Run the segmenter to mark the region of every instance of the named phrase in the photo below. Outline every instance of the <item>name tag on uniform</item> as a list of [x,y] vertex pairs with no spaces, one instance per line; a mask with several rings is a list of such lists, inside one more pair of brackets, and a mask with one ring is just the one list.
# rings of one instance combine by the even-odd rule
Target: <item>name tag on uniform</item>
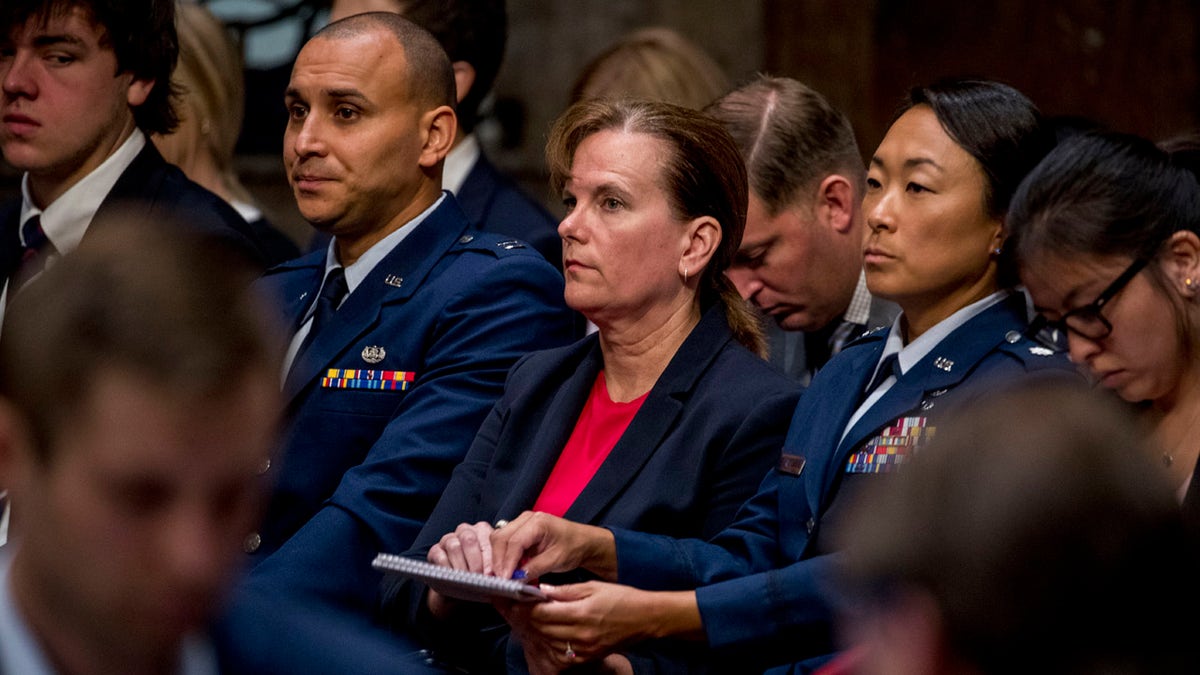
[[781,457],[778,466],[779,471],[790,475],[799,476],[802,472],[806,464],[806,458],[802,456],[784,453]]
[[388,391],[393,390],[407,390],[415,378],[415,372],[403,371],[352,369],[329,369],[321,381],[321,387],[326,388],[372,390]]
[[866,442],[861,449],[850,455],[845,470],[848,474],[886,473],[895,471],[914,457],[919,445],[928,441],[936,433],[936,427],[927,424],[927,417],[921,416],[901,417],[875,437]]

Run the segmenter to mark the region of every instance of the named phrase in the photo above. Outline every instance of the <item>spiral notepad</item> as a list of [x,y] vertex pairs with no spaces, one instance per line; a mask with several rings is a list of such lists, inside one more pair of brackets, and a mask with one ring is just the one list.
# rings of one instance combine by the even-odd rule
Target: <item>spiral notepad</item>
[[423,561],[392,554],[378,553],[372,564],[373,568],[389,574],[395,574],[418,580],[445,596],[476,602],[489,602],[494,599],[501,598],[523,601],[535,601],[547,599],[538,586],[523,581],[499,578],[478,573],[444,567]]

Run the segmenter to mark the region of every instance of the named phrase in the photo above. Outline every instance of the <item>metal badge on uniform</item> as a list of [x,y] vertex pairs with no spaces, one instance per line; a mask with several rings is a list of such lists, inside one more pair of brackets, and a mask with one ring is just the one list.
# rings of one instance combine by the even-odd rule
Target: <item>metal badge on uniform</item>
[[468,244],[474,240],[474,236],[469,234],[465,234],[459,238],[458,243],[463,244]]
[[953,361],[944,357],[937,357],[934,362],[935,367],[947,372],[951,371],[955,361]]
[[518,240],[505,240],[497,243],[496,246],[505,250],[509,250],[525,248],[524,244]]
[[381,362],[386,356],[386,351],[383,346],[365,346],[361,353],[362,359],[366,362],[373,365]]
[[407,371],[372,370],[354,369],[329,369],[321,381],[321,386],[325,388],[379,390],[395,390],[406,391],[415,379],[415,373]]
[[1055,352],[1047,347],[1035,346],[1029,348],[1030,353],[1037,356],[1053,356]]
[[921,416],[911,416],[897,419],[892,425],[882,430],[880,434],[866,442],[859,451],[850,454],[844,471],[849,474],[890,473],[912,459],[919,447],[933,437],[937,428],[928,424],[928,418]]
[[402,286],[403,282],[403,278],[399,276],[393,274],[389,274],[384,278],[384,283],[390,286],[396,287],[398,288]]
[[778,469],[780,472],[795,476],[799,476],[802,472],[806,464],[806,458],[802,456],[785,453],[783,453],[778,464]]

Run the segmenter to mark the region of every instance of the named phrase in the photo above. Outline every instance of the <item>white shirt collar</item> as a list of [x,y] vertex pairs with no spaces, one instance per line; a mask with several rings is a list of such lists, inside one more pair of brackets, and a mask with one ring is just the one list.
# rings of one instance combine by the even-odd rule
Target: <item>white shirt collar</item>
[[444,161],[442,183],[444,189],[456,194],[460,191],[468,175],[481,155],[481,150],[477,138],[472,134],[467,134],[458,145],[451,149]]
[[[378,263],[388,255],[422,222],[445,200],[446,195],[444,191],[431,206],[369,248],[353,263],[345,268],[345,273],[348,291],[347,296],[365,279]],[[335,252],[336,241],[331,241],[327,251],[325,267],[325,276],[331,269],[342,266],[337,260]]]
[[[897,354],[897,363],[902,375],[926,356],[942,341],[968,321],[1008,296],[1010,291],[1006,289],[998,291],[955,312],[905,346],[901,326],[903,314],[896,317],[890,330],[882,352],[872,371],[872,380],[883,360],[893,353]],[[859,420],[896,382],[896,376],[890,376],[873,391],[862,402],[843,430],[842,438]]]
[[121,176],[147,144],[146,134],[136,128],[131,136],[99,166],[44,208],[39,208],[33,203],[29,190],[27,173],[23,178],[21,185],[22,197],[21,220],[22,224],[34,215],[40,215],[42,228],[59,255],[68,253],[77,248],[100,206]]

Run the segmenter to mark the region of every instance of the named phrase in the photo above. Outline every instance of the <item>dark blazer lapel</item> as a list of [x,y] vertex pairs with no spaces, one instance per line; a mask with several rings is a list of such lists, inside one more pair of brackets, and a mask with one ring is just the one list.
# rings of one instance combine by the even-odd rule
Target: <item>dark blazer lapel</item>
[[719,306],[707,311],[671,360],[625,432],[580,495],[564,515],[568,519],[583,522],[592,522],[637,474],[676,425],[686,397],[706,371],[725,343],[733,338]]
[[145,146],[135,157],[133,161],[122,173],[113,187],[102,202],[85,233],[85,237],[93,231],[95,225],[102,225],[107,221],[119,221],[129,201],[137,201],[153,214],[154,205],[151,195],[158,195],[165,177],[164,170],[168,165],[150,139],[147,137]]
[[360,336],[376,325],[385,306],[406,301],[420,286],[435,266],[467,228],[466,221],[451,200],[444,202],[410,233],[386,256],[373,269],[347,298],[334,316],[334,321],[315,336],[306,353],[297,360],[288,376],[284,390],[290,400],[312,384],[334,359]]
[[811,388],[802,395],[798,413],[803,410],[803,420],[798,416],[793,418],[792,427],[798,429],[802,444],[795,444],[790,436],[785,444],[786,452],[806,457],[807,468],[803,473],[804,495],[809,500],[810,513],[818,513],[819,500],[832,467],[840,466],[839,453],[834,453],[846,424],[857,409],[860,395],[873,373],[885,346],[887,333],[865,338],[874,342],[868,346],[842,352],[827,364],[824,371],[818,374],[821,389]]
[[500,502],[499,517],[510,519],[531,508],[540,494],[575,426],[603,363],[597,338],[588,339],[582,355],[568,359],[546,377],[547,385],[555,389],[542,422],[537,428],[527,428],[515,431],[522,436],[513,446],[528,455],[508,494]]

